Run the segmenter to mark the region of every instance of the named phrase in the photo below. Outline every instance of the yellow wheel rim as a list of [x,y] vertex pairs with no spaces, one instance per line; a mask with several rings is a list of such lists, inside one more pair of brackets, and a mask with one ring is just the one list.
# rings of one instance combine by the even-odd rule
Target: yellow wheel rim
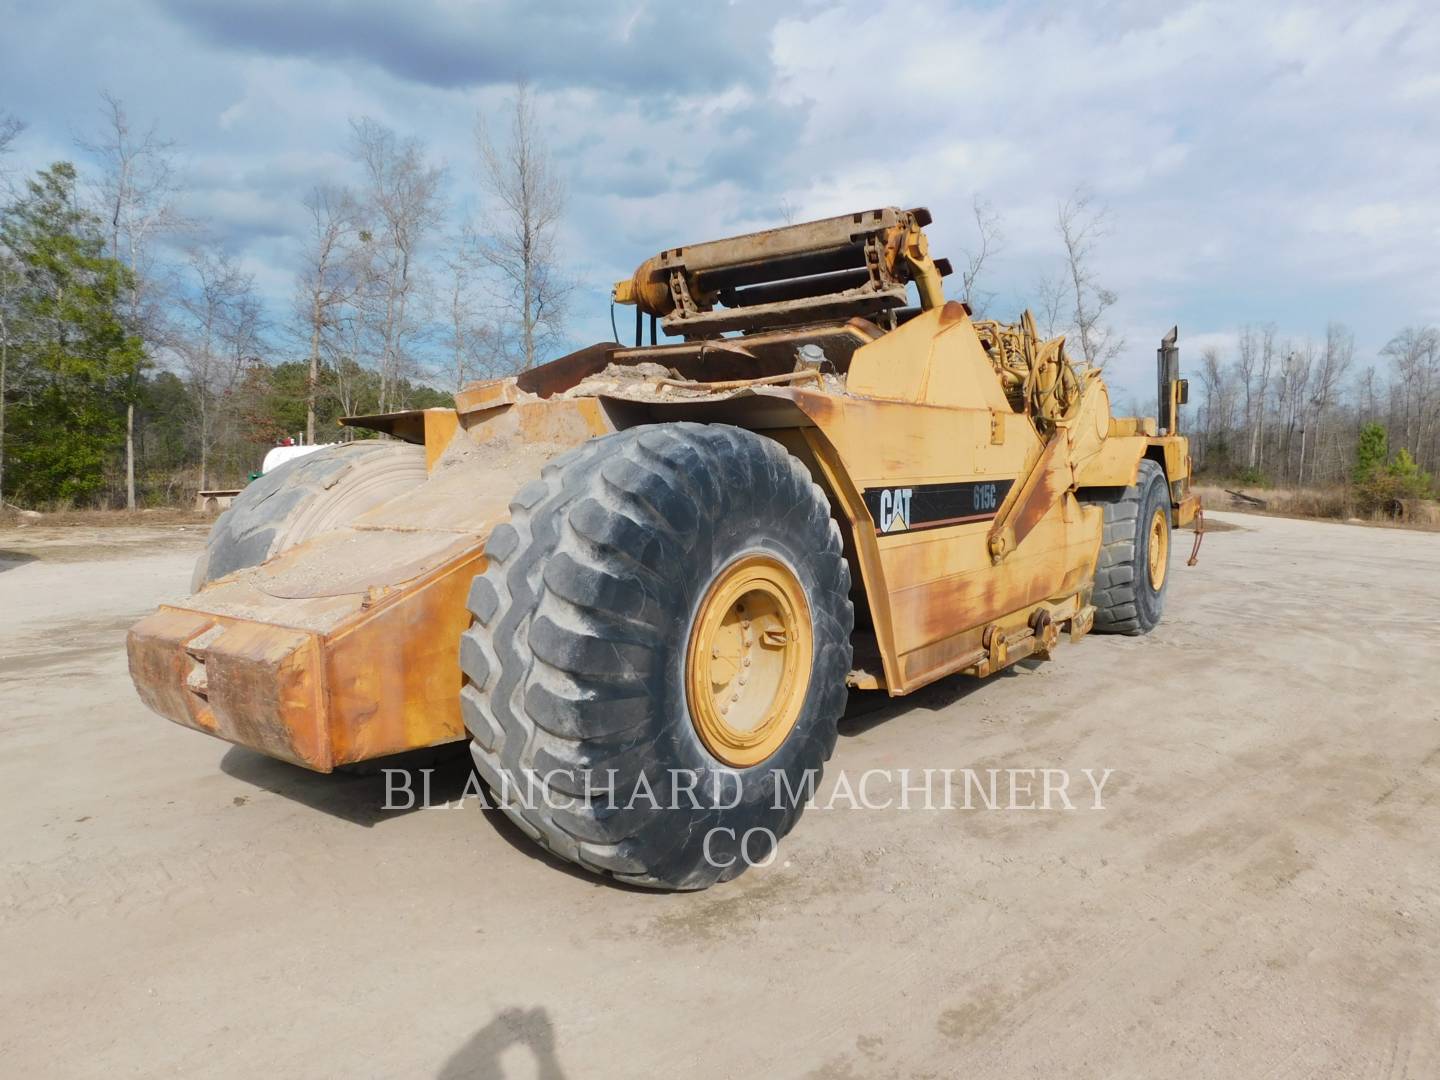
[[1152,590],[1158,592],[1163,585],[1168,567],[1169,533],[1167,511],[1163,508],[1157,508],[1152,517],[1148,534],[1148,553],[1147,557],[1148,575]]
[[813,628],[803,589],[791,570],[780,561],[765,555],[747,555],[730,564],[717,575],[701,602],[689,636],[686,661],[686,692],[694,728],[709,752],[727,765],[744,768],[760,763],[778,749],[795,725],[806,697],[813,656]]

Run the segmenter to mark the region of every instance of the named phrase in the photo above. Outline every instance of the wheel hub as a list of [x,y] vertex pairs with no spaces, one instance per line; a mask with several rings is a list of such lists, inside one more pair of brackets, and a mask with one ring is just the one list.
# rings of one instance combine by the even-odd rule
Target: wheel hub
[[1152,517],[1148,533],[1147,567],[1149,580],[1152,590],[1158,592],[1163,585],[1168,567],[1169,533],[1167,511],[1162,507],[1156,509]]
[[769,757],[785,740],[799,716],[806,695],[813,656],[813,626],[802,586],[788,566],[767,555],[748,555],[730,564],[715,577],[701,602],[690,632],[686,661],[686,692],[696,732],[712,755],[732,767],[750,767]]

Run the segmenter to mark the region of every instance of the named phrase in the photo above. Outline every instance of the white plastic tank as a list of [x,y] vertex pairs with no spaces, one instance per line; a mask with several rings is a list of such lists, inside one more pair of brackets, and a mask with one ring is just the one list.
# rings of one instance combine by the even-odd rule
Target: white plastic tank
[[268,473],[286,462],[338,444],[326,444],[278,446],[268,451],[262,463],[262,473]]

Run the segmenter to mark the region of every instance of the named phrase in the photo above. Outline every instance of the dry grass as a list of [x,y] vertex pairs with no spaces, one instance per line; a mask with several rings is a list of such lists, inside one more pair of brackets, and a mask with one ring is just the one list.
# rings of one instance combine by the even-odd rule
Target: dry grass
[[[1382,527],[1395,527],[1428,531],[1440,531],[1440,504],[1430,500],[1405,500],[1405,517],[1399,519],[1379,514],[1361,514],[1352,493],[1347,488],[1301,489],[1262,488],[1237,486],[1229,488],[1211,484],[1202,484],[1195,487],[1208,509],[1245,512],[1295,518],[1329,520]],[[1230,490],[1264,501],[1264,507],[1244,502],[1233,497]]]
[[117,527],[211,524],[216,519],[213,515],[186,509],[160,508],[131,511],[119,510],[63,510],[39,513],[21,511],[7,505],[0,509],[0,527],[12,528],[29,525],[58,526]]

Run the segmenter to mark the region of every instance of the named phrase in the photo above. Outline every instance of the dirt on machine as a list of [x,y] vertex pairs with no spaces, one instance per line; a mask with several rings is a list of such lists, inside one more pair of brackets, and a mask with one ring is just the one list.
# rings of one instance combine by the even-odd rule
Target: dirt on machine
[[216,523],[186,601],[163,606],[129,632],[131,677],[145,703],[167,719],[319,772],[466,739],[491,798],[536,843],[592,872],[659,889],[698,889],[730,878],[766,856],[795,823],[833,748],[849,692],[909,693],[947,675],[989,676],[1023,659],[1042,660],[1093,630],[1143,635],[1161,620],[1171,568],[1171,532],[1196,518],[1174,330],[1159,347],[1158,418],[1114,417],[1102,373],[1071,361],[1062,338],[1043,339],[1027,311],[1014,324],[980,319],[943,293],[949,264],[929,254],[926,209],[881,208],[663,251],[615,286],[614,301],[634,308],[634,344],[598,343],[516,376],[468,385],[449,408],[347,418],[341,423],[381,435],[311,453],[255,480]]

